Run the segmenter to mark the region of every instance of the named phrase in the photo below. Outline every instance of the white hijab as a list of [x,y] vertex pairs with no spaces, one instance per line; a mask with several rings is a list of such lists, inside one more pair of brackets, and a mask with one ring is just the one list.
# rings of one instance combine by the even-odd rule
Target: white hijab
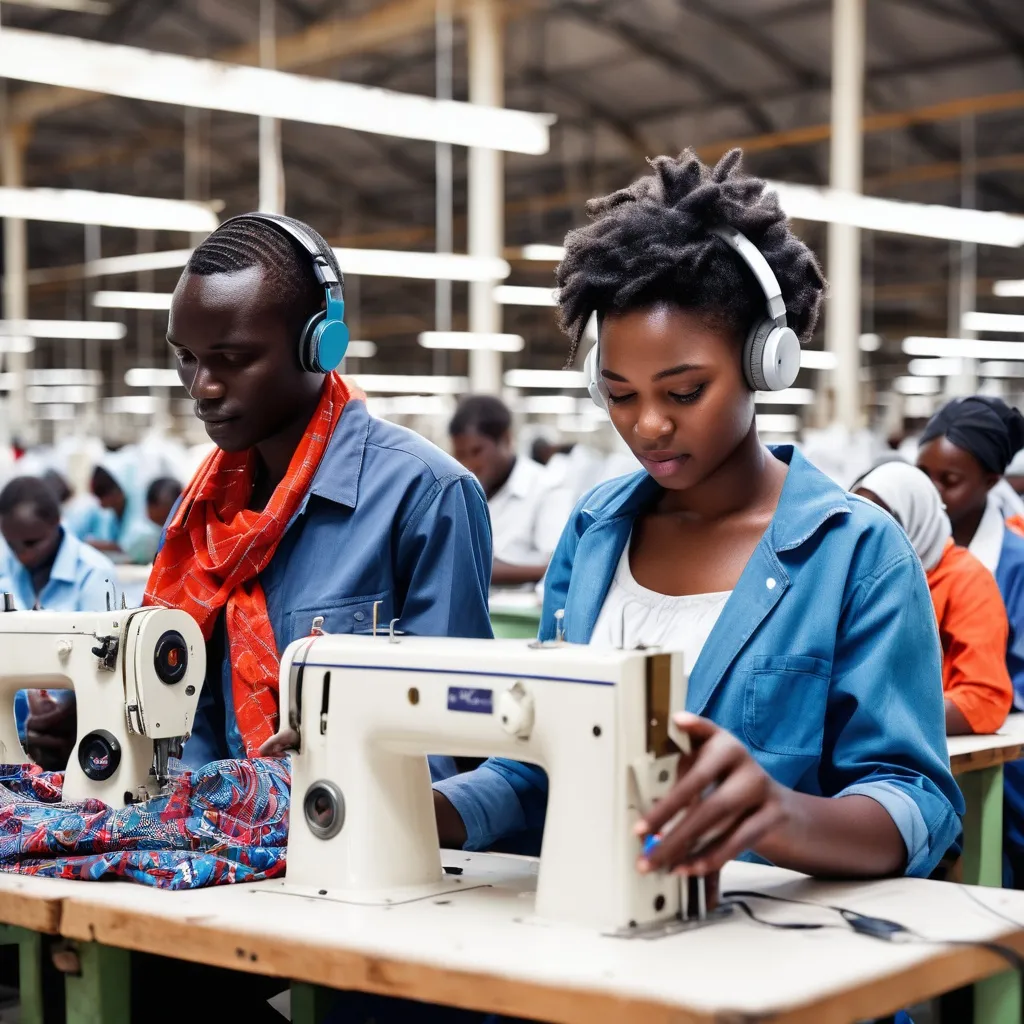
[[922,471],[904,462],[892,461],[876,467],[856,484],[856,488],[872,491],[890,508],[905,530],[926,571],[935,567],[940,560],[947,541],[952,535],[951,525],[938,491]]

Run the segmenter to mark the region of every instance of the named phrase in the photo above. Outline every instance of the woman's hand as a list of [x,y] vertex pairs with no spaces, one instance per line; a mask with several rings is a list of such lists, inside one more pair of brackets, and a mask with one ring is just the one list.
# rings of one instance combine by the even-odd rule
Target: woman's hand
[[[675,724],[691,738],[692,753],[681,757],[676,785],[635,828],[639,835],[661,834],[660,840],[638,862],[639,871],[672,870],[689,875],[709,875],[719,871],[725,863],[759,844],[768,834],[784,825],[787,817],[783,788],[773,781],[739,739],[707,719],[686,713],[674,717]],[[665,832],[665,827],[683,810],[687,813]]]

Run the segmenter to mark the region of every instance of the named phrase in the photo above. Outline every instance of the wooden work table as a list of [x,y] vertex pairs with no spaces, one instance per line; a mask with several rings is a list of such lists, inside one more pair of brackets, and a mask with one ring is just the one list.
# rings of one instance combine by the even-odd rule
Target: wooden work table
[[[465,868],[461,878],[447,877],[435,897],[385,907],[289,892],[280,881],[171,893],[123,883],[99,884],[0,875],[0,920],[45,925],[88,948],[135,950],[334,988],[354,989],[570,1024],[597,1024],[636,1020],[651,1024],[768,1019],[805,1024],[842,1024],[887,1013],[1006,969],[1000,957],[975,947],[888,943],[853,934],[845,926],[813,931],[781,931],[751,921],[737,909],[731,917],[694,930],[655,939],[624,939],[531,918],[536,862],[523,858],[454,854],[446,862]],[[1024,894],[902,879],[858,884],[817,883],[789,871],[737,863],[727,866],[723,889],[749,889],[845,907],[898,921],[927,937],[999,941],[1024,952]],[[766,920],[842,922],[833,910],[756,900],[750,903]],[[120,974],[79,985],[77,995],[125,990],[128,957],[113,961]],[[979,906],[979,899],[1022,925],[1014,925]],[[127,1019],[108,1009],[99,1019],[115,1024]],[[296,1024],[314,1019],[293,1005]]]

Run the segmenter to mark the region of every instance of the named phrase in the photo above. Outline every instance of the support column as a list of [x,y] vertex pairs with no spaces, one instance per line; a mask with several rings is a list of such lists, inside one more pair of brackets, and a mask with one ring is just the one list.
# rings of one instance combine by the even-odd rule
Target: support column
[[[861,425],[859,366],[859,347],[861,306],[860,287],[860,247],[859,228],[831,223],[828,227],[827,271],[830,282],[830,298],[826,321],[826,346],[838,359],[833,375],[833,419],[853,431]],[[864,0],[833,0],[830,183],[834,189],[860,192],[862,184],[862,101],[864,77]]]
[[[284,175],[281,146],[280,121],[269,117],[259,117],[259,210],[273,213],[284,214]],[[260,0],[260,28],[259,43],[261,67],[271,69],[276,66],[275,0]]]
[[[950,242],[950,284],[947,333],[950,338],[976,338],[976,332],[963,328],[964,314],[977,308],[977,245],[972,241]],[[966,209],[976,209],[976,144],[975,121],[973,115],[966,115],[961,122],[961,206]],[[964,358],[960,373],[946,379],[946,393],[948,397],[964,396],[976,393],[978,387],[977,360]]]
[[[3,315],[5,319],[28,319],[27,250],[26,221],[13,218],[5,218],[3,228],[4,260],[3,296]],[[13,385],[9,392],[6,421],[0,428],[0,443],[7,443],[13,433],[29,444],[36,439],[31,434],[35,424],[30,424],[25,396],[26,375],[29,363],[29,354],[15,350],[27,339],[12,338],[6,340],[9,347],[5,362],[7,370],[14,374]],[[0,160],[3,186],[21,188],[24,184],[24,157],[29,135],[26,125],[6,128],[0,139]]]
[[[435,228],[436,252],[446,254],[453,252],[453,148],[451,144],[438,142],[435,147]],[[453,97],[453,21],[451,0],[437,0],[435,23],[436,55],[436,99],[450,101]],[[452,331],[452,282],[438,279],[435,283],[435,331],[442,332]],[[448,373],[448,353],[439,349],[433,352],[433,373],[441,375]]]
[[[468,159],[468,227],[470,255],[482,257],[500,257],[503,251],[504,227],[503,155],[499,150],[470,148]],[[503,28],[495,0],[472,0],[466,11],[469,61],[469,102],[500,108],[504,103]],[[497,333],[501,331],[501,310],[493,295],[496,281],[471,282],[469,289],[469,328],[474,332]],[[469,356],[470,389],[478,393],[500,394],[502,387],[501,353],[489,351],[470,351]]]

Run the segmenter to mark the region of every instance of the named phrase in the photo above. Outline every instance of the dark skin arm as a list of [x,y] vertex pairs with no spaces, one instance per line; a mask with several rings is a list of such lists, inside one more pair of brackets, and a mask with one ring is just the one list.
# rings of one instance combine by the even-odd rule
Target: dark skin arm
[[464,822],[451,802],[439,791],[433,790],[435,812],[441,848],[461,849],[467,840],[467,834]]
[[46,771],[61,771],[65,769],[74,747],[77,733],[77,720],[76,705],[74,700],[54,706],[51,702],[38,700],[34,691],[29,692],[29,714],[26,721],[26,752],[32,760]]
[[494,559],[492,569],[491,583],[495,585],[512,585],[536,583],[542,579],[547,568],[546,563],[542,565],[516,565]]
[[946,732],[949,736],[973,734],[973,730],[961,711],[952,700],[944,699]]
[[[683,874],[706,875],[719,871],[726,862],[750,849],[776,865],[812,875],[847,877],[875,877],[898,874],[905,865],[906,851],[902,836],[887,811],[869,796],[853,795],[836,799],[800,794],[773,781],[739,740],[707,719],[684,713],[675,717],[677,725],[690,736],[694,753],[681,759],[679,780],[671,791],[637,827],[638,834],[662,833],[661,843],[637,864],[640,871],[673,870]],[[680,821],[666,830],[666,825],[682,810],[688,811]],[[702,800],[700,794],[712,785],[716,787]]]

